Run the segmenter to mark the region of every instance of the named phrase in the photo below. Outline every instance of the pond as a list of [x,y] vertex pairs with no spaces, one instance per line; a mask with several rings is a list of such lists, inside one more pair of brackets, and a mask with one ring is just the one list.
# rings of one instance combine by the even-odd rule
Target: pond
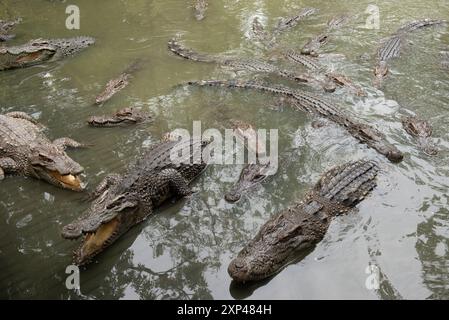
[[[193,121],[201,121],[202,129],[212,128],[223,129],[229,119],[240,119],[262,129],[278,129],[280,161],[278,173],[247,193],[235,204],[225,202],[224,195],[238,178],[243,165],[212,165],[191,185],[196,192],[192,196],[162,207],[144,222],[130,230],[81,272],[81,290],[75,291],[66,289],[66,269],[79,243],[61,238],[61,228],[81,215],[88,205],[82,194],[56,188],[41,181],[20,177],[7,177],[0,185],[0,298],[14,299],[262,299],[449,299],[449,293],[449,73],[441,67],[440,51],[449,47],[448,26],[423,27],[406,38],[400,58],[395,59],[381,89],[372,86],[375,55],[380,43],[406,22],[424,18],[448,18],[449,2],[443,0],[415,1],[375,1],[379,11],[379,29],[366,28],[367,9],[372,1],[210,0],[205,19],[198,22],[194,17],[191,1],[163,0],[104,0],[98,1],[0,0],[0,19],[23,18],[15,30],[16,38],[4,44],[21,44],[31,39],[71,37],[85,35],[96,38],[96,44],[70,58],[27,68],[0,72],[0,113],[22,111],[30,114],[47,127],[46,134],[52,139],[68,136],[91,145],[88,149],[68,150],[69,155],[84,167],[83,179],[91,190],[109,173],[122,172],[166,132],[179,128],[192,130]],[[321,32],[330,18],[340,14],[349,14],[352,18],[347,24],[334,31],[321,51],[320,61],[331,69],[345,74],[366,91],[366,97],[359,97],[339,87],[334,93],[319,93],[359,119],[378,128],[406,156],[400,164],[394,164],[356,140],[340,127],[330,122],[319,128],[313,126],[314,116],[295,110],[270,94],[249,90],[192,87],[184,84],[190,80],[264,77],[212,64],[189,61],[176,56],[167,49],[167,42],[175,36],[184,44],[201,52],[237,57],[268,59],[274,54],[254,38],[251,25],[255,16],[269,31],[280,17],[288,17],[306,7],[313,7],[320,10],[278,37],[277,48],[300,50],[306,41]],[[227,272],[228,264],[269,218],[303,196],[325,171],[335,165],[362,158],[377,159],[382,168],[376,189],[352,212],[334,219],[324,238],[311,253],[267,281],[243,286],[234,285]],[[86,119],[93,115],[110,113],[127,106],[142,108],[152,114],[153,122],[133,126],[100,129],[87,127]],[[429,121],[439,153],[430,157],[417,148],[416,140],[402,129],[401,117],[414,114]],[[115,78],[137,59],[142,59],[141,68],[134,73],[129,85],[102,106],[94,105],[95,98],[109,80]],[[80,29],[71,30],[66,27],[66,8],[71,3],[80,9]],[[371,265],[375,265],[380,275],[378,290],[367,286]],[[300,88],[300,84],[270,76],[265,81]],[[290,70],[305,71],[303,67],[283,61],[276,61]]]

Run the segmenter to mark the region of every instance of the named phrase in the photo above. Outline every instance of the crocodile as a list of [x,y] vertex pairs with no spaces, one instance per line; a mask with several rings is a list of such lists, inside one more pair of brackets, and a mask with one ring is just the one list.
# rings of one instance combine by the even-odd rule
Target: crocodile
[[135,108],[128,107],[116,111],[114,115],[93,116],[88,119],[88,125],[95,127],[112,127],[126,125],[135,124],[143,122],[151,119],[150,115],[143,111]]
[[287,30],[294,28],[295,26],[305,18],[312,15],[317,13],[319,9],[313,8],[304,8],[297,14],[296,15],[285,18],[280,18],[274,28],[273,32],[274,36],[276,36]]
[[378,88],[382,83],[383,79],[388,75],[389,71],[388,63],[391,59],[399,57],[404,39],[408,33],[409,33],[424,27],[436,25],[446,23],[446,20],[440,20],[424,19],[410,22],[400,27],[393,35],[386,39],[382,45],[378,48],[377,55],[376,64],[374,70],[375,80],[374,78],[374,83]]
[[263,42],[266,41],[268,41],[269,37],[269,33],[267,32],[257,16],[253,19],[252,26],[252,33],[256,39],[257,39]]
[[182,45],[174,39],[169,41],[168,46],[169,50],[178,55],[186,59],[198,62],[214,63],[238,70],[243,70],[262,73],[271,74],[284,78],[313,86],[318,86],[325,87],[322,82],[307,74],[295,72],[288,70],[282,69],[270,63],[256,59],[238,59],[228,58],[196,52]]
[[269,176],[270,166],[270,161],[260,161],[260,158],[264,155],[266,148],[262,141],[258,140],[256,130],[249,124],[239,120],[232,120],[231,123],[236,137],[244,143],[249,151],[251,151],[256,157],[256,162],[246,164],[242,170],[238,181],[225,196],[225,200],[229,202],[237,202],[245,191],[260,183]]
[[328,70],[325,66],[321,64],[314,58],[308,55],[300,54],[291,49],[283,53],[284,57],[293,62],[300,64],[304,66],[313,72],[320,74],[324,74],[328,81],[325,84],[324,88],[326,92],[334,92],[336,89],[336,85],[342,86],[348,88],[358,96],[366,96],[365,91],[359,86],[354,84],[347,76]]
[[191,81],[187,83],[188,85],[205,86],[213,86],[229,88],[236,88],[249,89],[263,91],[292,98],[293,104],[297,109],[326,118],[343,127],[355,138],[386,157],[392,162],[400,162],[403,158],[403,154],[393,145],[388,142],[384,134],[370,125],[358,122],[351,116],[345,114],[335,105],[319,97],[305,91],[278,85],[274,86],[252,81],[226,80],[202,80],[200,81]]
[[139,59],[137,59],[121,73],[118,77],[113,79],[108,82],[102,92],[97,96],[95,100],[95,104],[99,105],[111,99],[114,95],[128,86],[133,73],[140,69],[142,65],[142,61]]
[[91,195],[92,203],[85,213],[73,222],[63,227],[62,236],[66,239],[76,239],[83,237],[81,246],[75,251],[73,260],[74,264],[81,266],[90,263],[95,256],[102,252],[131,228],[145,220],[165,201],[176,196],[187,196],[193,193],[188,185],[205,169],[207,163],[203,153],[210,142],[197,139],[186,139],[179,141],[163,141],[154,145],[150,149],[136,164],[132,166],[123,175],[113,174],[106,176]]
[[318,35],[310,39],[302,48],[301,53],[305,55],[318,56],[320,48],[328,42],[330,34],[330,31],[337,29],[341,27],[348,22],[350,17],[347,15],[343,15],[332,18],[328,21],[326,29]]
[[205,14],[208,6],[208,4],[207,0],[195,0],[194,7],[194,15],[196,19],[197,20],[199,21],[204,19],[205,18]]
[[57,139],[52,142],[44,135],[42,126],[33,118],[27,114],[22,112],[12,112],[0,116],[0,180],[4,179],[5,174],[26,176],[42,180],[58,187],[75,191],[82,191],[84,187],[79,177],[84,170],[80,165],[69,157],[65,151],[66,147],[78,148],[84,145],[68,138],[61,138]]
[[17,24],[21,22],[21,20],[22,19],[18,18],[10,21],[0,20],[0,42],[7,41],[12,39],[16,37],[15,36],[14,34],[9,34],[9,33]]
[[303,200],[297,202],[275,215],[262,226],[257,234],[238,254],[236,258],[231,261],[228,267],[228,272],[235,282],[242,283],[263,280],[276,274],[289,264],[293,263],[306,254],[323,239],[332,220],[336,217],[349,212],[371,192],[377,186],[376,179],[379,169],[374,161],[359,160],[341,165],[333,168],[324,173],[317,183],[306,195]]
[[94,44],[95,40],[90,37],[74,37],[76,38],[56,39],[47,40],[45,39],[40,39],[32,40],[25,44],[17,46],[7,47],[0,47],[0,71],[3,70],[28,67],[34,65],[61,59],[74,54]]
[[413,136],[417,138],[418,142],[418,146],[428,155],[434,155],[438,153],[437,148],[433,144],[431,140],[432,131],[432,127],[428,121],[420,119],[414,116],[412,116],[402,118],[402,124],[406,132]]

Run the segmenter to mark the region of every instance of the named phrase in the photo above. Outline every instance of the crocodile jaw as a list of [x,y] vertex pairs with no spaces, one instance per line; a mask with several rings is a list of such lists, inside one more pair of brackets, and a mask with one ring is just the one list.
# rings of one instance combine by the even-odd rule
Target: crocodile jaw
[[120,228],[121,224],[120,219],[117,217],[107,223],[100,226],[95,232],[86,234],[81,245],[74,253],[74,263],[80,266],[88,264],[92,258],[101,252],[115,241],[120,235]]
[[55,171],[51,171],[47,173],[52,177],[51,182],[55,180],[59,187],[60,186],[66,189],[69,189],[75,191],[83,191],[84,187],[78,175],[74,175],[70,174],[66,175],[62,175],[59,173]]

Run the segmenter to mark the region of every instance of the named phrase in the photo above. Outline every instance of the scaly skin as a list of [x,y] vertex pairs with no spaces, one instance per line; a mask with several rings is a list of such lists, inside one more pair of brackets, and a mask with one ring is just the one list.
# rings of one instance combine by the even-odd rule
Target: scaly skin
[[77,38],[59,39],[54,39],[48,40],[42,39],[32,40],[24,45],[9,47],[0,47],[0,71],[10,69],[27,67],[42,63],[58,60],[74,54],[95,43],[95,39],[88,37],[75,37]]
[[232,120],[232,126],[236,137],[244,143],[247,149],[256,155],[256,163],[247,163],[242,170],[239,179],[225,196],[226,201],[231,202],[237,202],[241,197],[244,192],[252,188],[256,185],[260,183],[268,177],[268,172],[270,168],[270,162],[268,161],[261,162],[260,157],[264,155],[266,151],[266,147],[263,143],[257,139],[257,132],[250,124],[237,120]]
[[431,141],[432,132],[432,128],[429,122],[425,120],[419,119],[416,117],[406,117],[402,119],[402,125],[406,132],[413,136],[417,138],[418,142],[418,146],[428,155],[437,155],[438,151]]
[[[142,157],[137,164],[133,166],[123,175],[110,175],[99,185],[93,195],[94,199],[90,207],[82,216],[63,228],[62,236],[67,239],[78,239],[84,235],[83,244],[74,252],[74,264],[79,265],[84,265],[88,263],[98,254],[102,252],[132,227],[143,221],[154,212],[154,210],[167,200],[175,196],[186,196],[192,193],[189,186],[193,179],[199,175],[206,167],[206,163],[201,156],[209,142],[198,140],[184,140],[180,142],[174,141],[164,141],[156,145]],[[178,155],[178,150],[184,150],[179,162],[172,161],[174,155]]]
[[397,30],[391,37],[386,40],[378,50],[377,55],[377,60],[374,72],[375,77],[374,82],[375,86],[380,87],[384,78],[388,75],[389,71],[388,63],[391,59],[399,57],[401,51],[402,43],[407,35],[409,33],[415,31],[424,27],[448,23],[444,20],[440,20],[424,19],[410,22],[404,25]]
[[326,30],[320,34],[310,39],[302,48],[301,53],[306,55],[317,56],[319,55],[319,49],[328,42],[330,33],[331,31],[339,28],[349,21],[349,15],[342,15],[333,18],[330,20],[328,22]]
[[384,134],[367,124],[357,122],[348,115],[342,113],[338,107],[319,97],[304,91],[292,89],[284,86],[275,86],[247,81],[223,80],[204,80],[202,81],[194,81],[188,82],[189,85],[204,86],[215,86],[229,88],[239,88],[257,90],[291,97],[296,107],[300,110],[320,116],[324,117],[343,127],[355,138],[364,143],[386,157],[393,162],[400,162],[403,158],[403,154],[394,146],[387,142]]
[[343,86],[348,88],[358,96],[366,96],[365,91],[360,87],[356,85],[347,77],[341,74],[329,71],[326,67],[322,65],[314,58],[308,55],[299,54],[292,50],[287,50],[283,55],[289,60],[302,65],[314,72],[320,74],[322,73],[329,80],[324,88],[326,92],[334,92],[336,89],[336,85]]
[[69,138],[61,138],[51,142],[42,132],[42,127],[39,127],[36,121],[26,114],[19,112],[15,112],[10,114],[0,115],[0,180],[6,174],[27,176],[46,181],[55,186],[76,191],[82,191],[83,187],[79,175],[83,172],[83,168],[66,154],[64,150],[67,147],[82,147],[83,145]]
[[88,119],[88,125],[95,127],[112,127],[126,125],[130,125],[140,123],[145,121],[151,119],[148,113],[146,113],[138,109],[132,108],[125,108],[120,110],[119,110],[113,115],[93,116]]
[[318,12],[318,9],[312,8],[304,8],[296,15],[286,18],[280,18],[276,26],[275,27],[273,32],[274,36],[276,36],[287,30],[289,30],[293,28],[300,22],[305,18]]
[[122,73],[116,78],[109,81],[106,85],[102,92],[97,96],[95,100],[95,104],[99,105],[106,102],[110,99],[116,94],[128,86],[132,77],[132,74],[141,68],[142,62],[140,59],[137,59]]
[[22,19],[18,18],[17,19],[9,21],[0,20],[0,42],[5,41],[11,40],[11,39],[15,38],[15,35],[9,33],[17,24],[21,22],[21,20]]
[[296,203],[287,209],[280,212],[263,225],[258,233],[240,252],[228,267],[228,274],[237,282],[258,281],[269,277],[279,272],[287,265],[294,262],[300,254],[311,248],[322,240],[331,222],[335,217],[348,212],[367,196],[376,185],[376,177],[379,170],[375,163],[370,161],[355,161],[333,168],[324,174],[315,186],[307,195],[303,201]]
[[194,7],[194,15],[196,19],[196,20],[200,21],[204,19],[206,11],[207,11],[208,3],[206,0],[195,0]]
[[168,46],[169,50],[178,55],[186,59],[199,62],[203,62],[214,63],[233,68],[233,69],[272,74],[285,78],[305,83],[311,83],[315,80],[306,74],[295,73],[289,70],[280,69],[276,66],[266,62],[255,59],[238,59],[226,58],[202,53],[198,53],[189,48],[185,47],[174,39],[169,41]]

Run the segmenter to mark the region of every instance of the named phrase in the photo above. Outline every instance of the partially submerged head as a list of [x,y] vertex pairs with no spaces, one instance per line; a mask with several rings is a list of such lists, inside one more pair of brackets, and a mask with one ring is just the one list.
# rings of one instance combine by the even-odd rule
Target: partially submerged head
[[267,166],[270,165],[249,164],[243,168],[238,181],[232,188],[225,196],[226,201],[231,202],[237,202],[241,197],[242,193],[264,180],[267,176]]
[[137,197],[127,193],[118,193],[107,190],[101,196],[94,200],[90,207],[82,218],[75,220],[74,222],[63,227],[62,236],[67,239],[76,239],[83,237],[81,245],[74,253],[74,262],[78,265],[84,265],[90,262],[93,257],[100,253],[110,245],[132,226],[138,223],[143,219],[141,214],[143,207]]
[[31,146],[30,164],[31,166],[30,170],[35,177],[46,181],[54,185],[65,189],[69,189],[75,191],[82,191],[84,188],[79,176],[85,170],[80,165],[68,156],[64,150],[55,146],[50,145],[44,148],[40,145],[38,146]]

